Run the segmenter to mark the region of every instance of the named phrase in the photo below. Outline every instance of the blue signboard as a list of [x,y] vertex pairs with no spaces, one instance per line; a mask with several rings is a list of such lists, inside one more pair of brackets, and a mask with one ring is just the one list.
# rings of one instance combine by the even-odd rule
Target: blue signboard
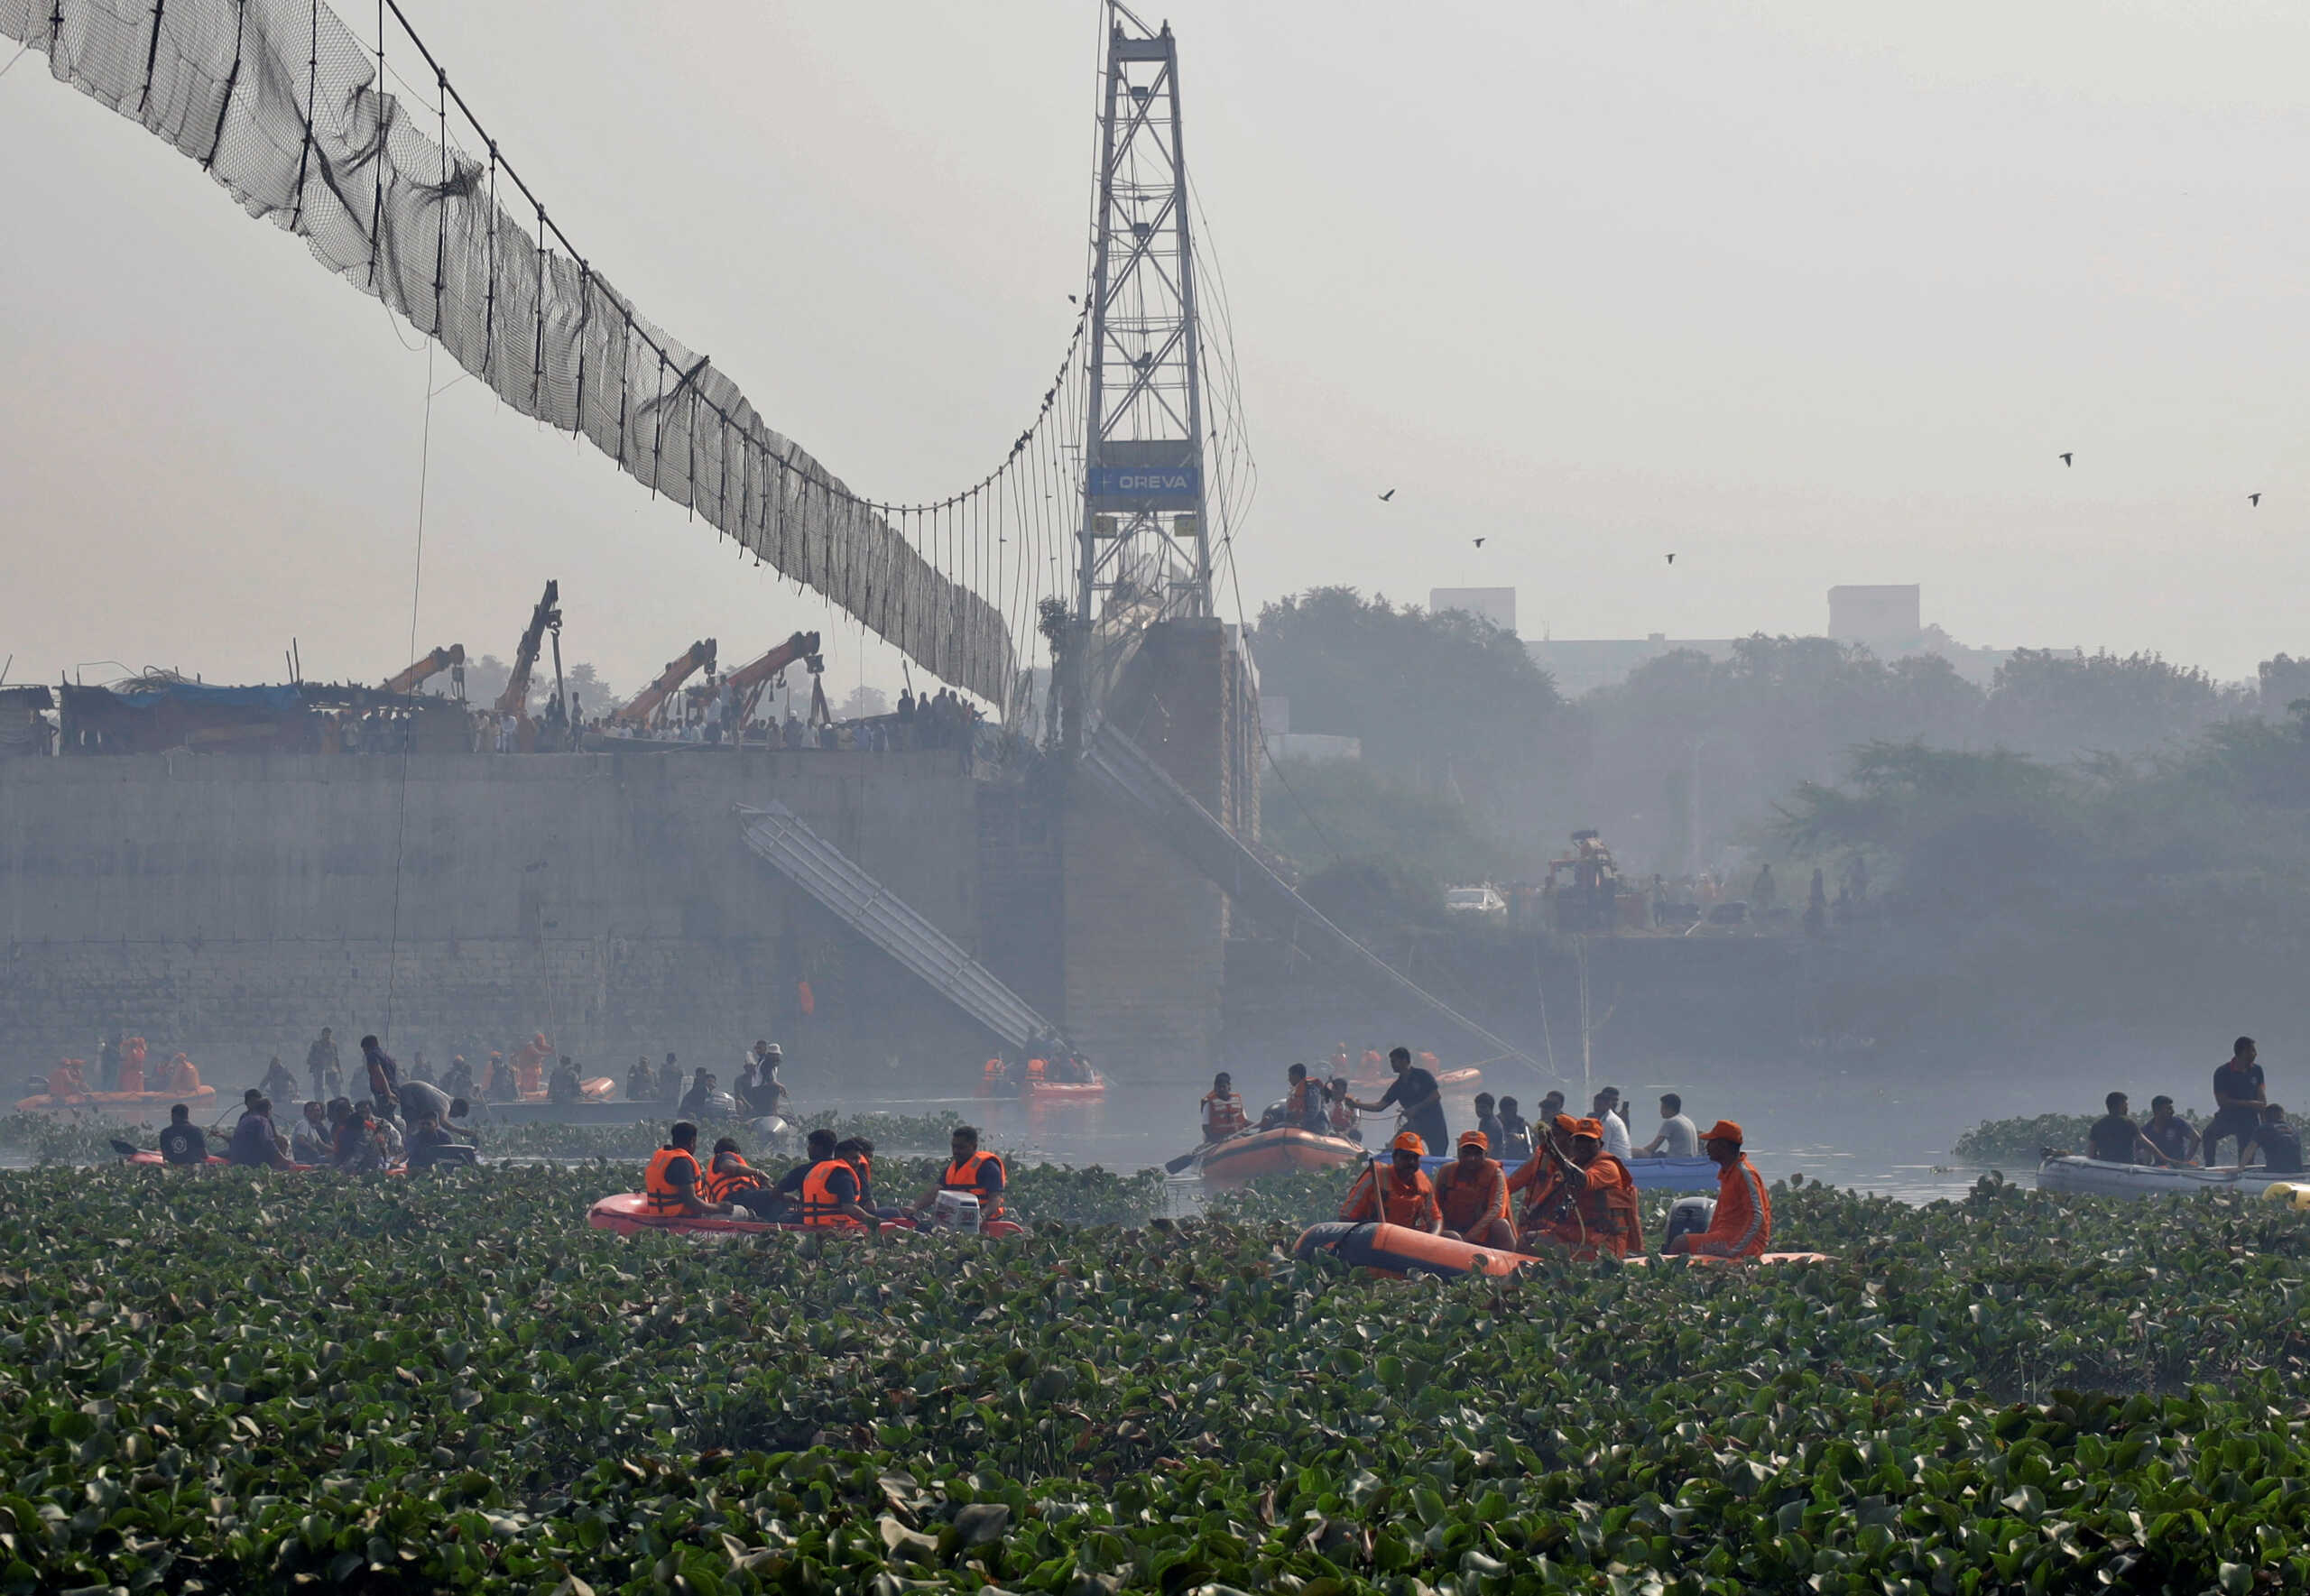
[[1191,466],[1161,467],[1132,466],[1099,466],[1089,471],[1086,492],[1096,504],[1142,508],[1195,510],[1200,500],[1200,467]]

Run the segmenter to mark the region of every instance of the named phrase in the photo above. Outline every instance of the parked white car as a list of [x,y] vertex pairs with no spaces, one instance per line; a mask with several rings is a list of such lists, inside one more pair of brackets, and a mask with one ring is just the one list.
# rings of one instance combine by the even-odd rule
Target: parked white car
[[1496,889],[1487,885],[1451,887],[1446,891],[1444,906],[1447,913],[1477,914],[1504,918],[1508,912],[1507,899]]

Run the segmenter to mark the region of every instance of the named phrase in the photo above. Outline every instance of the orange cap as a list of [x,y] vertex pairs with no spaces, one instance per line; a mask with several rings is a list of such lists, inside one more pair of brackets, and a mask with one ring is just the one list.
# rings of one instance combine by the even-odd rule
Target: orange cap
[[1721,1119],[1700,1135],[1703,1143],[1721,1139],[1727,1139],[1738,1144],[1743,1143],[1744,1139],[1742,1128],[1737,1122]]
[[1552,1124],[1557,1130],[1567,1136],[1578,1134],[1580,1130],[1580,1121],[1571,1115],[1559,1113],[1554,1118]]
[[1425,1142],[1418,1134],[1407,1130],[1398,1134],[1391,1144],[1391,1149],[1398,1152],[1408,1151],[1425,1156],[1427,1150]]
[[1463,1132],[1458,1139],[1458,1145],[1464,1148],[1471,1144],[1488,1152],[1489,1149],[1488,1138],[1483,1131],[1471,1130]]
[[1576,1122],[1573,1135],[1593,1139],[1600,1141],[1603,1139],[1603,1131],[1600,1120],[1594,1118],[1583,1118]]

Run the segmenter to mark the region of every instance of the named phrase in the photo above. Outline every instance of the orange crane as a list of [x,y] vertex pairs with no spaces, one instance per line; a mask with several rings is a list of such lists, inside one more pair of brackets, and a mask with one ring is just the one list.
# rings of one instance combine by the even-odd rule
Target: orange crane
[[815,678],[824,671],[824,662],[820,653],[821,641],[819,633],[797,632],[783,642],[725,678],[723,684],[733,691],[736,713],[731,732],[743,728],[750,720],[755,706],[769,682],[798,660],[804,661],[814,678],[814,697],[817,686]]
[[605,724],[630,726],[638,729],[649,724],[661,708],[688,678],[701,669],[711,669],[716,659],[716,641],[710,638],[694,642],[685,652],[668,663],[659,678],[634,698],[605,716]]
[[426,681],[446,669],[465,665],[467,658],[462,644],[453,644],[444,648],[437,647],[427,655],[384,682],[383,690],[388,693],[401,695],[412,693]]
[[525,752],[534,744],[535,729],[527,714],[526,706],[531,679],[545,633],[550,629],[558,636],[561,623],[557,582],[550,579],[518,645],[508,683],[493,707],[497,715],[513,715],[518,718],[521,746]]

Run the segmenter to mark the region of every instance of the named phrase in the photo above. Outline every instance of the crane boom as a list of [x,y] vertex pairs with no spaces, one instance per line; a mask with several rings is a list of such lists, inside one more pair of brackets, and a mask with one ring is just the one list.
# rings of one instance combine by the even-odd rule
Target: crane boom
[[668,663],[658,678],[629,702],[604,717],[608,724],[640,726],[647,724],[669,697],[674,693],[688,678],[701,669],[710,669],[716,661],[717,646],[715,639],[708,638],[694,642],[685,652]]
[[808,660],[814,674],[822,669],[820,633],[798,632],[755,660],[724,677],[725,685],[733,690],[737,713],[735,724],[741,727],[746,724],[765,684],[797,660]]
[[452,644],[445,648],[437,647],[425,656],[385,681],[383,690],[395,694],[408,694],[441,671],[465,663],[467,656],[462,644]]
[[520,641],[507,686],[494,706],[499,715],[512,714],[526,720],[526,703],[531,676],[546,630],[559,627],[558,583],[550,579]]

